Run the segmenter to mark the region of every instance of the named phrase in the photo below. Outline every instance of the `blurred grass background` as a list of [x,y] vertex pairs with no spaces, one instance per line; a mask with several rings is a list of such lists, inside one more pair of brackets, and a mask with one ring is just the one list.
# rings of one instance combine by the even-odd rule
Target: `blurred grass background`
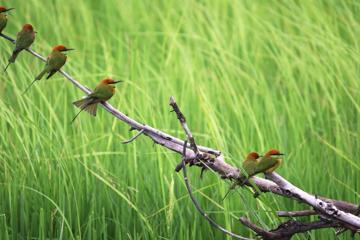
[[[263,152],[272,147],[278,148],[287,154],[283,166],[277,171],[295,184],[312,193],[359,204],[360,170],[359,158],[360,98],[359,66],[360,2],[327,0],[319,1],[137,1],[108,0],[101,2],[93,0],[82,1],[60,0],[45,1],[35,0],[14,0],[1,3],[17,9],[10,13],[8,25],[4,33],[14,37],[24,23],[32,23],[38,32],[33,49],[47,56],[53,45],[61,44],[78,49],[68,54],[68,61],[64,69],[86,86],[93,87],[105,76],[124,79],[126,83],[118,86],[118,92],[109,102],[135,119],[182,138],[184,135],[174,114],[169,112],[168,99],[173,94],[185,114],[198,143],[222,150],[228,162],[239,166],[246,153],[255,150]],[[175,165],[180,161],[180,157],[143,137],[128,145],[122,145],[121,141],[130,137],[129,127],[101,109],[96,119],[82,113],[74,125],[68,124],[77,111],[70,103],[84,95],[58,73],[51,80],[37,82],[25,96],[20,94],[42,68],[44,64],[24,51],[5,74],[0,74],[0,239],[224,239],[224,235],[211,227],[195,210],[187,195],[181,175],[174,172]],[[254,200],[250,192],[243,189],[233,192],[224,202],[220,201],[230,185],[208,171],[203,180],[199,180],[199,168],[190,170],[190,180],[203,207],[223,226],[235,232],[251,237],[256,236],[242,226],[234,216],[246,215],[257,224],[269,229],[276,227],[282,219],[276,217],[275,211],[307,208],[293,201],[266,194]],[[294,239],[334,239],[334,231],[327,229],[300,235]],[[12,44],[2,39],[0,43],[0,64],[4,67],[11,52]],[[344,235],[340,239],[346,239],[351,235]]]

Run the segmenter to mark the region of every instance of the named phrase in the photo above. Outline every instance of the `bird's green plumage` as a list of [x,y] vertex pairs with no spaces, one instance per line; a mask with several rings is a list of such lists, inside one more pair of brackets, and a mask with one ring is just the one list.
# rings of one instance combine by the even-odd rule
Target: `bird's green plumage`
[[100,102],[104,102],[108,100],[114,95],[115,91],[115,86],[111,84],[104,84],[100,83],[94,90],[93,92],[86,97],[77,101],[73,102],[73,104],[77,107],[81,109],[77,115],[73,118],[72,122],[74,121],[81,111],[85,110],[93,116],[96,116],[97,104]]
[[247,173],[248,177],[250,177],[256,174],[256,172],[258,161],[253,159],[249,160],[248,159],[244,161],[242,165],[245,172]]
[[31,46],[35,39],[35,33],[34,31],[26,30],[21,30],[17,35],[15,47],[14,51],[20,51],[25,49]]
[[23,50],[30,47],[33,42],[34,42],[35,38],[35,32],[30,30],[20,30],[22,31],[18,32],[16,40],[15,47],[13,51],[13,53],[9,60],[11,63],[15,62],[17,55]]
[[259,162],[257,166],[256,171],[257,173],[264,172],[271,172],[275,170],[280,164],[281,162],[281,158],[279,158],[268,156],[264,156],[259,159]]
[[[233,183],[230,187],[228,191],[223,198],[223,200],[224,200],[231,190],[235,189],[238,185],[242,186],[251,176],[253,176],[259,172],[257,172],[258,158],[250,158],[249,156],[243,161],[242,166],[242,167],[245,172],[246,173],[241,174],[241,177]],[[253,183],[252,181],[249,181],[255,190],[256,195],[257,197],[260,193]]]
[[7,15],[3,13],[0,13],[0,33],[4,30],[7,24]]
[[106,85],[99,85],[93,90],[95,91],[88,96],[91,97],[92,97],[97,99],[101,101],[106,101],[110,99],[114,94],[115,92],[115,87],[112,85],[108,84]]
[[43,70],[36,78],[36,80],[40,80],[45,74],[49,73],[49,76],[46,78],[49,78],[63,66],[66,62],[67,56],[59,51],[54,49],[47,59],[46,65],[45,66]]

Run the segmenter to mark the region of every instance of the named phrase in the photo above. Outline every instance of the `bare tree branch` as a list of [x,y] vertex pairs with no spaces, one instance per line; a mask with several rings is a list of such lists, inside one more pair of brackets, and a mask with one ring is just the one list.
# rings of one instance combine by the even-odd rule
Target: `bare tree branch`
[[350,213],[345,212],[339,209],[333,204],[329,203],[310,194],[300,189],[292,184],[276,173],[266,173],[267,178],[271,180],[277,184],[285,193],[293,198],[295,198],[302,202],[307,204],[313,207],[317,211],[323,215],[327,216],[331,218],[360,229],[360,218]]
[[314,210],[302,210],[300,211],[277,211],[277,215],[280,217],[300,217],[314,215],[318,215],[318,213]]

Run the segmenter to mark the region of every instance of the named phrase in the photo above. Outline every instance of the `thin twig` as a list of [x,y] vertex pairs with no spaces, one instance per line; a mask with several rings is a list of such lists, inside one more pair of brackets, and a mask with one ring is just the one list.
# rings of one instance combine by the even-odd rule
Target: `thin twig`
[[301,210],[299,211],[277,211],[277,215],[280,217],[300,217],[313,215],[317,215],[318,213],[314,210]]
[[183,167],[183,176],[186,187],[189,195],[192,201],[196,208],[205,219],[214,227],[218,229],[224,233],[232,237],[239,239],[246,240],[250,240],[250,239],[236,234],[229,231],[217,224],[213,219],[209,217],[207,213],[203,210],[193,194],[192,191],[187,174],[185,161],[186,159],[186,145],[187,141],[184,142],[183,153],[182,161]]
[[122,142],[123,144],[127,144],[130,143],[140,136],[142,133],[143,135],[144,129],[141,129],[138,133],[128,140]]
[[179,120],[187,136],[189,143],[190,141],[190,146],[191,148],[197,155],[199,152],[198,148],[195,142],[195,140],[187,124],[185,116],[182,113],[176,103],[174,97],[171,96],[170,99],[170,103],[169,103],[172,107],[174,112],[176,113]]

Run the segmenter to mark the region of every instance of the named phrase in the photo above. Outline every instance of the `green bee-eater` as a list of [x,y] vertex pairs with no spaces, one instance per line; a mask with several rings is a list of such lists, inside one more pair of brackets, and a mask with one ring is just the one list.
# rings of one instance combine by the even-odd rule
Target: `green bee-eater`
[[[242,179],[235,182],[231,185],[231,186],[229,190],[226,194],[224,198],[228,195],[228,193],[238,185],[243,185],[246,181],[249,178],[259,173],[270,173],[280,166],[282,159],[277,156],[279,156],[285,155],[276,149],[270,149],[269,151],[265,153],[265,155],[261,157],[255,152],[250,153],[247,157],[243,163],[243,168],[247,175],[248,176],[242,177],[239,178]],[[255,188],[255,196],[258,196],[260,193],[255,185],[253,184],[251,180],[249,180],[250,184]]]
[[60,70],[62,66],[66,63],[67,57],[63,52],[74,50],[75,49],[65,47],[64,45],[58,45],[56,46],[55,46],[50,54],[47,59],[46,64],[43,70],[35,79],[26,89],[24,92],[25,93],[32,85],[35,82],[42,79],[42,78],[45,74],[49,75],[45,78],[48,79],[58,71]]
[[4,70],[5,71],[11,63],[14,63],[19,53],[23,50],[30,47],[32,43],[33,43],[35,39],[35,35],[36,31],[34,31],[33,26],[30,24],[25,24],[20,32],[17,33],[17,39],[16,37],[15,47],[7,65]]
[[270,173],[274,171],[275,169],[279,167],[282,162],[282,158],[278,157],[284,155],[283,153],[276,149],[270,149],[263,157],[259,159],[256,171],[258,173],[262,172],[265,173]]
[[0,7],[0,33],[2,33],[2,32],[5,28],[7,24],[7,15],[4,13],[11,10],[15,8],[8,8],[1,6]]
[[250,152],[245,159],[242,164],[242,167],[245,172],[246,173],[241,174],[240,180],[235,181],[230,187],[228,191],[223,198],[224,200],[231,190],[235,189],[237,185],[243,185],[247,179],[254,175],[258,173],[257,171],[257,167],[259,162],[259,158],[262,157],[256,152]]
[[93,116],[96,116],[97,104],[101,102],[104,102],[108,100],[113,96],[115,92],[115,88],[114,84],[118,83],[123,81],[116,81],[112,79],[108,78],[101,81],[100,82],[96,87],[93,92],[84,98],[80,100],[73,102],[73,104],[77,107],[81,109],[72,120],[72,123],[80,113],[84,110],[88,112]]

